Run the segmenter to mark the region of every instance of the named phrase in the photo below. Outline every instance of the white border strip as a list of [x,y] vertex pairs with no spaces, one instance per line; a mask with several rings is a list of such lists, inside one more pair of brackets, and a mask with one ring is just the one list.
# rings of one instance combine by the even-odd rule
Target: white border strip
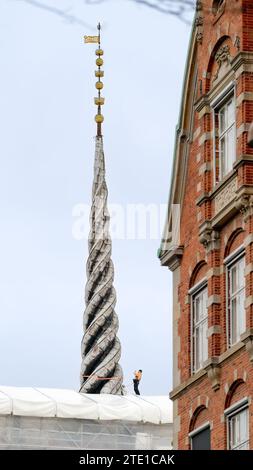
[[210,432],[211,430],[211,426],[209,421],[207,422],[190,432],[188,435],[190,438],[194,437],[195,435],[204,430],[208,428],[210,428]]
[[227,416],[234,412],[238,410],[239,411],[242,407],[246,406],[245,407],[249,405],[249,401],[248,397],[245,397],[234,404],[232,405],[228,408],[224,410],[224,415]]

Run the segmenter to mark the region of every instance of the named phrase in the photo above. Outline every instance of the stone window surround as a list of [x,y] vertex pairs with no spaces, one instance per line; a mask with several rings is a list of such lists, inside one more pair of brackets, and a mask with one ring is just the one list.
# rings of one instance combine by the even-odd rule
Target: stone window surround
[[[211,90],[196,101],[194,105],[196,111],[201,119],[206,114],[211,114],[211,108],[214,106],[227,95],[232,88],[236,86],[236,79],[244,72],[250,71],[253,72],[253,54],[251,53],[239,52],[231,61],[231,68],[227,73]],[[224,177],[223,180],[214,185],[213,189],[208,193],[203,192],[198,198],[196,202],[198,206],[201,206],[204,201],[214,198],[216,192],[221,191],[228,183],[233,175],[237,175],[237,170],[241,164],[242,164],[246,161],[253,161],[252,156],[248,155],[237,155],[236,161],[234,163],[233,170]],[[246,125],[241,129],[236,129],[237,135],[248,130],[248,126]],[[241,102],[236,102],[236,106],[240,106]],[[214,155],[212,161],[214,162]]]
[[[212,121],[213,123],[213,129],[209,137],[213,142],[215,138],[214,113],[213,115],[214,109],[222,103],[234,92],[236,98],[236,84],[233,69],[222,79],[222,81],[215,86],[195,104],[195,108],[198,113],[200,118],[207,114],[213,113]],[[216,165],[216,156],[215,154],[216,150],[213,144],[212,161],[210,166],[209,164],[209,171],[211,171],[211,166],[213,169],[213,186],[212,190],[208,193],[204,192],[198,197],[196,202],[198,206],[201,206],[204,201],[209,200],[214,198],[217,192],[221,191],[228,183],[231,179],[232,176],[237,175],[238,162],[237,157],[233,165],[233,169],[229,173],[225,175],[221,181],[216,181],[215,171]],[[237,126],[236,128],[236,134],[237,132]]]
[[[253,72],[253,53],[239,51],[231,61],[231,68],[219,83],[218,81],[211,90],[200,98],[194,102],[194,110],[199,113],[199,119],[211,112],[210,106],[210,102],[214,100],[232,81],[237,79],[243,72]],[[243,154],[238,156],[233,166],[233,170],[219,183],[208,193],[203,193],[197,198],[196,203],[199,207],[207,200],[212,199],[230,182],[232,178],[237,176],[237,169],[246,162],[253,162],[253,155]],[[228,216],[232,215],[240,211],[240,199],[245,195],[240,191],[237,197],[238,203],[234,201],[230,202],[222,213],[215,216],[210,220],[204,222],[200,227],[200,238],[202,230],[209,232],[223,225],[223,222],[227,220]],[[173,250],[162,250],[160,259],[161,265],[166,266],[173,271],[180,265],[184,250],[184,246],[180,245]],[[185,153],[185,145],[189,146],[192,140],[187,132],[183,132],[180,137],[182,145],[181,152]],[[253,93],[243,92],[237,99],[236,105],[239,106],[245,100],[253,101]],[[249,189],[242,192],[250,193]],[[210,171],[210,168],[206,168],[206,171]],[[207,223],[208,227],[204,227]]]
[[[236,79],[244,72],[253,72],[253,53],[239,52],[231,61],[231,68],[223,78],[207,93],[200,98],[195,104],[195,109],[199,114],[199,118],[211,113],[211,106],[215,105],[218,101],[226,96],[235,84]],[[199,233],[200,241],[205,245],[208,250],[210,249],[210,233],[214,230],[219,229],[232,216],[239,212],[241,208],[240,203],[245,192],[251,192],[249,188],[245,189],[242,188],[235,191],[235,195],[231,194],[230,200],[219,208],[217,213],[214,212],[211,219],[201,223]],[[222,196],[223,191],[231,191],[229,186],[237,187],[237,169],[246,162],[253,162],[252,155],[238,155],[233,165],[233,169],[225,176],[223,180],[217,183],[210,192],[204,192],[197,198],[196,203],[199,207],[206,201],[213,201]],[[253,97],[249,96],[243,92],[243,96],[239,101],[240,95],[237,99],[236,106],[240,106],[244,99],[249,99],[251,102]],[[242,128],[236,129],[237,137],[243,132],[247,132],[248,126],[246,123]],[[211,164],[206,171],[211,171]],[[214,163],[214,155],[212,160]]]
[[[221,93],[234,82],[235,83],[236,79],[244,72],[253,72],[253,53],[240,51],[230,62],[231,68],[222,78],[222,79],[213,86],[210,91],[198,98],[194,104],[195,111],[199,113],[200,118],[207,114],[211,112],[210,103],[214,102]],[[237,105],[241,104],[237,102]]]

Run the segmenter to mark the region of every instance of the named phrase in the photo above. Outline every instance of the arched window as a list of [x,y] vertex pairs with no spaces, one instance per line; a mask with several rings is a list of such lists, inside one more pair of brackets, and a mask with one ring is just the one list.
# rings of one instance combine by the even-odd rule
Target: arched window
[[237,379],[231,386],[228,392],[226,399],[225,405],[225,409],[224,413],[226,418],[227,436],[227,449],[232,450],[249,450],[249,404],[247,394],[247,388],[245,382],[241,379]]
[[208,409],[204,405],[200,405],[195,411],[191,420],[189,432],[190,446],[191,450],[207,450],[211,449],[211,445],[210,440],[211,437],[210,424],[208,420]]
[[240,341],[240,336],[246,329],[245,295],[245,253],[243,243],[243,232],[241,229],[237,229],[230,237],[227,243],[225,253],[226,256],[224,260],[226,276],[226,287],[227,335],[228,348]]
[[207,266],[205,261],[200,261],[193,271],[190,282],[191,289],[190,287],[189,293],[191,298],[191,314],[190,318],[191,324],[191,369],[192,373],[195,373],[202,368],[204,363],[208,358],[208,300],[207,282],[206,277]]

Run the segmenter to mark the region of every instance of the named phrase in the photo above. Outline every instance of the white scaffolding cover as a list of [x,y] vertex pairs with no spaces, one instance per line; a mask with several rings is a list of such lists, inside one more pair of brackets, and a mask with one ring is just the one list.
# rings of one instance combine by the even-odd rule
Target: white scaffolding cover
[[158,396],[146,397],[131,395],[126,395],[122,396],[116,395],[96,394],[82,394],[72,390],[22,387],[14,387],[0,386],[0,415],[8,415],[12,414],[18,416],[50,417],[83,419],[94,420],[122,420],[138,422],[147,422],[157,424],[163,424],[172,423],[172,403],[167,396]]

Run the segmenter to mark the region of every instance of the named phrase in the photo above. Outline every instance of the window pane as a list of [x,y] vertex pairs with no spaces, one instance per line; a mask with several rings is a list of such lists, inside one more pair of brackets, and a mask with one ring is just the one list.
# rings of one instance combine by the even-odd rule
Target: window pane
[[244,301],[245,297],[244,295],[244,291],[243,292],[242,290],[238,296],[237,315],[238,327],[238,336],[239,336],[245,331],[246,327],[246,321],[245,314]]
[[220,134],[224,132],[226,125],[225,121],[226,119],[225,112],[225,108],[222,108],[219,113],[219,120]]
[[207,337],[208,331],[208,320],[205,320],[204,324],[203,325],[203,362],[207,360],[208,358],[208,335]]
[[214,112],[216,117],[218,113],[218,120],[219,124],[218,129],[218,135],[219,145],[217,148],[219,151],[219,161],[218,165],[219,169],[218,174],[219,178],[217,179],[222,179],[226,174],[232,170],[234,162],[236,158],[236,143],[235,120],[236,116],[235,113],[235,102],[234,97],[230,97],[226,104],[221,108],[217,108]]
[[195,337],[195,369],[198,370],[200,366],[200,335],[199,328],[196,328]]
[[248,441],[244,443],[239,446],[238,447],[236,450],[249,450],[249,443]]
[[245,283],[244,268],[245,270],[245,259],[244,257],[240,259],[238,263],[238,287],[239,289],[243,287],[244,287]]
[[235,265],[236,266],[232,267],[230,271],[231,275],[231,295],[235,293],[237,290],[237,266]]
[[228,172],[232,170],[234,161],[235,161],[235,145],[234,130],[234,126],[233,126],[228,130],[227,135],[227,155],[226,172]]
[[245,410],[241,412],[239,416],[240,416],[239,426],[240,428],[240,443],[243,442],[245,442],[247,439],[247,410]]
[[200,301],[199,297],[196,297],[195,302],[195,324],[198,323],[200,315]]
[[222,177],[226,174],[226,170],[225,153],[225,137],[223,137],[220,141],[220,163],[221,177]]
[[231,303],[231,336],[232,344],[236,343],[237,341],[237,305],[236,298],[234,298]]
[[211,449],[210,444],[210,429],[209,427],[201,431],[194,435],[191,439],[191,444],[192,450],[209,450]]
[[192,320],[193,324],[193,356],[194,360],[193,369],[195,371],[199,370],[203,363],[208,357],[208,341],[207,337],[208,321],[208,315],[207,298],[208,300],[207,288],[204,288],[195,295],[193,299],[193,310],[192,314],[193,316]]
[[207,307],[208,299],[207,290],[206,288],[203,292],[203,317],[206,318],[208,314],[208,305]]
[[228,127],[232,125],[235,120],[235,114],[234,99],[233,99],[228,103],[227,108],[227,123]]
[[235,447],[237,444],[237,438],[238,430],[237,432],[238,427],[237,418],[235,415],[231,420],[231,426],[230,424],[231,434],[231,441],[232,447]]
[[247,450],[249,447],[249,437],[248,414],[248,408],[247,408],[228,418],[229,422],[229,437],[230,449],[235,450]]
[[244,308],[245,296],[245,278],[244,274],[245,262],[245,257],[242,257],[231,266],[230,266],[228,271],[229,283],[228,301],[229,309],[229,341],[230,345],[234,344],[240,340],[240,335],[245,331],[246,327],[245,306]]

